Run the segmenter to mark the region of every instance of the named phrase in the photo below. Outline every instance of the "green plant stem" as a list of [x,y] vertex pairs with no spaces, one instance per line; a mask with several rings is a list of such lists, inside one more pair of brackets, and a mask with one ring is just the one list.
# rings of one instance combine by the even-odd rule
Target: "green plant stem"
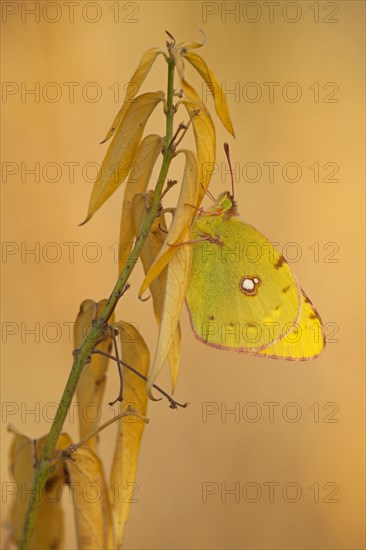
[[37,513],[42,496],[42,492],[52,468],[51,459],[80,377],[83,369],[89,358],[94,347],[103,336],[107,322],[114,310],[124,290],[130,275],[140,255],[143,246],[158,212],[163,187],[167,177],[169,167],[174,154],[174,149],[172,145],[174,109],[173,101],[174,73],[174,62],[171,54],[168,59],[168,79],[166,109],[166,138],[162,164],[150,207],[145,218],[141,231],[136,240],[135,245],[102,312],[93,324],[89,333],[81,346],[74,353],[74,361],[53,423],[35,469],[35,476],[27,510],[21,539],[19,545],[19,550],[25,550],[29,548],[37,517]]

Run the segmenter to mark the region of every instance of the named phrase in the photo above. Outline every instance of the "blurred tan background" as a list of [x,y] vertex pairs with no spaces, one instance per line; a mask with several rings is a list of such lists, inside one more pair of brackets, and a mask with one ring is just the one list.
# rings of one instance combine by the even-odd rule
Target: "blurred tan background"
[[[120,105],[124,87],[146,48],[165,45],[165,28],[179,40],[200,40],[200,27],[207,33],[207,45],[200,51],[227,89],[229,104],[237,139],[230,139],[213,114],[217,126],[219,170],[210,189],[216,195],[230,185],[221,144],[228,140],[239,177],[235,188],[242,216],[280,246],[293,262],[294,272],[322,315],[330,341],[324,355],[314,362],[296,363],[269,360],[211,349],[194,339],[185,310],[182,315],[183,343],[181,372],[176,398],[191,403],[186,410],[171,411],[165,402],[151,404],[138,467],[138,503],[133,504],[125,541],[127,549],[364,549],[364,173],[364,3],[359,1],[274,3],[254,2],[145,1],[105,2],[76,2],[73,17],[66,2],[41,2],[35,15],[28,14],[35,2],[3,2],[2,31],[3,100],[2,187],[2,322],[2,481],[10,481],[7,458],[10,439],[5,427],[10,423],[33,438],[48,432],[54,403],[59,400],[71,363],[70,327],[84,298],[106,298],[116,279],[115,244],[118,239],[121,189],[84,228],[77,225],[85,216],[95,170],[91,163],[101,163],[106,147],[98,146]],[[136,294],[143,275],[140,264],[132,276],[132,287],[118,306],[118,317],[137,324],[153,350],[157,334],[150,304],[138,302]],[[164,61],[159,58],[142,91],[165,89],[166,73]],[[65,548],[76,548],[72,512],[65,490],[67,532]],[[113,427],[102,435],[103,454],[108,471],[115,435]],[[5,544],[9,497],[2,497],[2,549]],[[111,368],[105,401],[115,398],[117,376]],[[161,110],[150,122],[146,131],[163,132]],[[76,419],[70,417],[64,429],[77,439]],[[181,178],[181,163],[172,167],[171,177]],[[24,251],[39,246],[39,255],[24,255]],[[39,162],[40,177],[27,172]],[[192,82],[201,90],[200,80],[190,72]],[[74,261],[70,261],[70,243],[75,243]],[[105,420],[112,415],[107,405],[102,415]],[[273,179],[267,163],[276,163]],[[203,498],[207,482],[213,494]],[[170,388],[166,373],[159,382]],[[240,497],[224,492],[236,487]],[[224,413],[236,407],[237,416]],[[214,112],[210,96],[206,105]],[[36,327],[36,335],[25,332]]]

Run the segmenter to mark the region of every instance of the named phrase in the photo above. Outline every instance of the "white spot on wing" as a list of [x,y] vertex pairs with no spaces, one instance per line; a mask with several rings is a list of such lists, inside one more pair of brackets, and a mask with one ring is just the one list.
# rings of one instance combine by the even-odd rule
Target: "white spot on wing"
[[260,279],[256,276],[251,277],[249,276],[245,276],[241,279],[240,284],[240,288],[243,292],[244,294],[248,296],[252,296],[256,295],[258,288],[261,283]]
[[254,289],[256,281],[249,278],[244,278],[242,281],[242,288],[245,290],[249,290],[249,291]]

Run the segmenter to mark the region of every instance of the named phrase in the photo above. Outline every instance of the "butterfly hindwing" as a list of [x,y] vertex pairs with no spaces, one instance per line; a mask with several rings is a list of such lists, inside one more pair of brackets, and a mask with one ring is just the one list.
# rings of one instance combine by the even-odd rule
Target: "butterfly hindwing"
[[205,213],[197,218],[193,228],[193,260],[187,300],[193,330],[198,338],[209,345],[220,348],[246,352],[258,352],[280,340],[287,334],[293,331],[301,315],[301,290],[285,259],[262,234],[250,225],[233,216],[217,215]]
[[325,345],[325,338],[321,320],[319,315],[303,291],[302,300],[302,306],[301,315],[298,323],[294,330],[279,341],[256,353],[256,355],[264,356],[269,358],[293,360],[306,360],[313,359],[319,356]]

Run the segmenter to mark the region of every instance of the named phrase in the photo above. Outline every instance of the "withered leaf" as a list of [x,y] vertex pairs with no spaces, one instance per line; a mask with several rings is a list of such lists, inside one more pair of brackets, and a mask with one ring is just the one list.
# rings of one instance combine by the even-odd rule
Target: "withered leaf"
[[186,159],[181,189],[177,207],[174,214],[173,219],[164,243],[147,274],[139,292],[140,296],[145,292],[155,278],[159,275],[176,253],[178,249],[177,245],[185,240],[183,237],[197,212],[198,182],[198,174],[197,161],[193,152],[188,150],[181,150],[180,152],[186,155]]
[[198,193],[197,206],[199,206],[209,185],[213,173],[215,168],[216,152],[216,137],[215,128],[210,115],[205,107],[192,100],[184,99],[179,102],[184,105],[188,112],[191,118],[196,142],[198,166]]
[[[84,439],[88,435],[96,430],[99,425],[100,413],[105,387],[108,362],[108,358],[98,354],[92,354],[90,362],[85,364],[84,368],[77,386],[76,392],[78,408],[79,422],[79,429],[80,439]],[[102,300],[97,303],[92,300],[84,300],[81,305],[74,327],[74,347],[79,348],[90,330],[92,323],[102,311],[107,301],[108,300]],[[110,353],[112,344],[111,338],[106,338],[97,344],[96,348],[106,353]],[[98,449],[98,437],[92,437],[85,444],[96,452]],[[114,313],[109,322],[114,323]]]
[[[59,438],[53,455],[54,467],[49,476],[41,497],[35,528],[30,545],[30,550],[60,550],[62,546],[64,525],[64,519],[61,504],[62,491],[66,480],[63,461],[59,456],[59,451],[71,444],[71,440],[67,434],[61,434]],[[16,494],[11,513],[10,531],[11,541],[18,546],[21,535],[26,512],[28,507],[29,499],[34,479],[34,468],[37,460],[45,443],[46,437],[34,440],[15,432],[10,453],[11,471],[15,481]]]
[[[151,230],[146,240],[140,256],[143,266],[145,274],[146,275],[158,254],[163,244],[168,233],[165,218],[164,211],[161,209],[160,213],[155,220]],[[162,316],[167,274],[167,267],[165,267],[160,274],[150,285],[150,289],[152,297],[154,313],[159,327],[160,327]],[[179,371],[181,335],[179,323],[174,334],[171,348],[168,355],[172,381],[172,393],[174,393],[177,381]],[[133,201],[133,212],[136,235],[140,230],[146,215],[147,202],[152,195],[152,191],[148,196],[141,194],[136,195]]]
[[133,246],[133,242],[135,235],[133,224],[132,207],[132,202],[133,198],[136,194],[145,192],[149,183],[155,163],[162,149],[163,143],[163,138],[157,135],[153,134],[145,137],[141,143],[134,162],[134,166],[126,184],[123,199],[121,219],[120,232],[119,257],[119,271],[121,272],[128,258]]
[[226,97],[223,90],[211,68],[208,66],[203,58],[194,52],[187,51],[183,53],[183,57],[195,68],[202,78],[213,96],[216,111],[223,125],[234,138],[235,135],[228,108]]
[[158,104],[164,100],[164,93],[160,91],[158,92],[148,92],[137,97],[132,101],[123,117],[111,143],[110,144],[100,169],[91,194],[87,216],[83,223],[86,223],[93,215],[116,190],[122,183],[130,172],[146,124],[151,114]]
[[161,49],[157,48],[152,48],[143,53],[139,64],[126,87],[126,92],[123,104],[116,116],[109,131],[104,139],[101,143],[107,142],[115,132],[130,104],[136,95],[155,61],[158,55],[161,54],[165,55]]
[[[111,474],[111,499],[117,548],[121,548],[125,526],[134,497],[138,492],[138,487],[135,481],[137,462],[140,445],[145,423],[141,418],[134,416],[128,416],[118,419],[118,430]],[[146,377],[148,373],[150,360],[149,351],[145,342],[136,327],[126,322],[120,322],[116,325],[119,327],[122,351],[122,360]],[[120,405],[121,412],[129,406],[145,417],[147,406],[147,398],[144,380],[128,369],[123,366],[124,388],[124,401]]]
[[73,504],[78,547],[83,550],[112,550],[114,546],[114,540],[111,507],[109,497],[109,490],[105,478],[102,464],[99,458],[89,447],[79,447],[65,463],[68,474],[70,490],[70,496]]
[[181,240],[186,244],[178,245],[176,252],[169,263],[161,323],[159,333],[155,354],[146,388],[149,398],[154,399],[152,392],[152,387],[167,358],[178,325],[180,313],[185,296],[187,288],[191,266],[192,254],[192,246],[188,244],[191,240],[191,231],[189,227]]
[[171,53],[174,60],[175,64],[180,80],[181,85],[184,92],[188,99],[193,99],[198,102],[201,102],[200,98],[198,94],[192,85],[186,80],[185,75],[185,69],[184,60],[179,50],[175,48],[171,48]]

